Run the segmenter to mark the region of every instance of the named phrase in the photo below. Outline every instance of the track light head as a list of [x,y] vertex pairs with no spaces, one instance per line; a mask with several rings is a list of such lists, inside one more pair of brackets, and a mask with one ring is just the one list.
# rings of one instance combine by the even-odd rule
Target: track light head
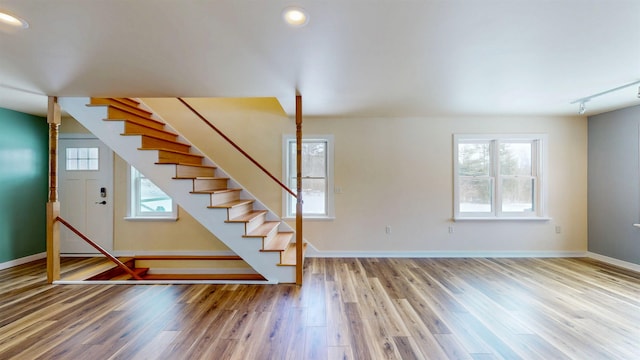
[[639,86],[638,91],[637,97],[640,98],[640,88]]
[[585,102],[580,102],[579,107],[579,111],[578,111],[580,115],[583,115],[586,111],[586,107]]

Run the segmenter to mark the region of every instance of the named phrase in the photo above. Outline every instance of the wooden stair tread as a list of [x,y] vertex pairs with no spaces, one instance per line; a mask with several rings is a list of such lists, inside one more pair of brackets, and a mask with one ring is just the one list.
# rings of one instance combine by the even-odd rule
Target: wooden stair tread
[[[188,143],[175,140],[171,140],[165,139],[149,134],[140,134],[141,136],[151,138],[168,142],[173,143],[180,145],[188,146],[192,146],[192,145]],[[125,134],[128,135],[133,135],[131,134]]]
[[[176,163],[171,165],[175,165],[189,167],[196,167],[212,169],[216,169],[216,167],[215,166],[200,164],[192,164],[178,163]],[[169,163],[155,163],[158,164],[166,165]],[[190,179],[192,179],[191,177]]]
[[[170,131],[169,131],[162,129],[153,128],[141,123],[127,119],[102,119],[105,121],[123,121],[133,123],[141,127],[157,132],[166,133],[164,134],[170,135],[177,138],[179,135]],[[132,132],[128,133],[122,133],[121,135],[125,136],[136,135],[148,135],[148,134],[140,132]],[[141,130],[139,131],[143,131],[145,130]]]
[[229,189],[225,189],[211,190],[206,190],[192,191],[189,193],[196,194],[217,194],[231,192],[241,191],[244,189],[240,188],[233,188]]
[[[285,266],[295,266],[296,264],[296,243],[290,243],[286,250],[284,252],[281,257],[281,263],[278,265]],[[304,253],[306,249],[307,244],[305,242],[303,245],[303,260],[304,258]]]
[[90,107],[105,106],[110,106],[126,112],[134,114],[140,116],[147,116],[151,120],[161,123],[163,123],[150,117],[154,114],[145,109],[130,105],[114,99],[111,102],[99,100],[95,101],[93,97],[90,104],[86,105]]
[[227,222],[232,223],[239,222],[249,222],[253,220],[263,214],[265,214],[268,212],[265,210],[253,210],[249,212],[229,220],[224,221]]
[[252,274],[148,274],[144,276],[144,280],[235,280],[239,281],[243,280],[254,281],[267,281],[262,275],[255,273],[256,274],[250,273]]
[[140,103],[138,100],[130,98],[110,98],[120,102],[125,103],[132,106],[136,106],[136,107],[140,105]]
[[204,158],[204,156],[203,155],[195,154],[187,152],[183,152],[171,149],[156,147],[152,147],[154,148],[138,148],[138,150],[154,150],[172,153],[174,154],[191,156],[195,157]]
[[104,98],[93,97],[89,99],[91,100],[90,101],[93,105],[93,101],[110,100],[126,105],[133,107],[137,107],[136,108],[140,106],[140,102],[134,99],[130,98]]
[[235,207],[255,202],[255,200],[245,199],[239,199],[241,200],[236,200],[216,205],[208,206],[208,208],[225,208],[229,209]]
[[231,178],[225,177],[209,177],[200,176],[192,178],[195,180],[228,180]]
[[277,234],[272,240],[267,243],[261,251],[284,251],[288,248],[291,243],[291,239],[293,238],[293,232],[283,232]]
[[[160,165],[174,165],[178,166],[195,167],[206,168],[215,170],[217,168],[214,166],[205,165],[199,164],[193,164],[177,162],[170,163],[168,162],[156,162],[153,164]],[[186,177],[183,179],[193,179],[193,177]]]
[[[135,117],[132,119],[128,118],[125,120],[132,120],[147,121],[158,126],[164,127],[166,125],[164,122],[151,118],[152,113],[150,113],[145,110],[137,108],[131,109],[125,106],[120,106],[112,104],[108,105],[87,105],[90,106],[107,106],[113,109],[116,114],[110,114],[109,119],[116,119],[122,116],[130,116]],[[125,113],[127,115],[121,115],[117,112]],[[141,110],[142,114],[136,113],[136,112]]]
[[[173,177],[173,179],[188,180],[197,180],[201,179],[208,180],[229,180],[229,178],[211,177],[206,177],[192,176],[188,177],[184,176],[185,177]],[[215,167],[211,167],[214,169],[215,169]]]
[[265,221],[265,222],[249,233],[250,234],[243,235],[243,237],[251,238],[252,237],[264,237],[268,236],[271,231],[276,228],[280,225],[280,221]]

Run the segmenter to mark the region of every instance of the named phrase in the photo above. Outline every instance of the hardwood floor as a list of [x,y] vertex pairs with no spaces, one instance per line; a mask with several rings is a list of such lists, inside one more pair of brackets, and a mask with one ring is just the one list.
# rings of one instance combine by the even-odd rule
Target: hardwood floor
[[[282,285],[46,285],[45,262],[40,261],[0,271],[0,359],[373,359],[640,359],[640,274],[587,259],[306,259],[305,286]],[[67,274],[80,270],[90,260],[64,259],[61,266]]]

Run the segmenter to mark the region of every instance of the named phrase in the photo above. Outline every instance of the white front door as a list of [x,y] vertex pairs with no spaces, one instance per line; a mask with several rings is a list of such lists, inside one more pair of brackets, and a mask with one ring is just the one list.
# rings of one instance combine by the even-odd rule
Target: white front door
[[[60,139],[59,156],[59,186],[60,216],[91,240],[110,252],[113,250],[113,152],[98,139]],[[60,229],[60,254],[95,254],[99,252],[61,224]]]

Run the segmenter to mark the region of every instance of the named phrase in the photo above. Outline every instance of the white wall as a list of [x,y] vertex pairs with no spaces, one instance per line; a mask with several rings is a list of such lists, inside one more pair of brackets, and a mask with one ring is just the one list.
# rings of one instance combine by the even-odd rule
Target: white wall
[[[342,193],[335,195],[336,219],[331,221],[305,221],[304,236],[317,250],[327,255],[386,254],[394,255],[469,254],[523,253],[554,254],[587,251],[587,120],[581,117],[423,117],[419,118],[304,118],[304,134],[333,134],[335,138],[335,186],[342,189]],[[452,137],[453,133],[548,133],[549,174],[548,181],[548,213],[552,220],[541,222],[508,221],[490,222],[452,222]],[[220,99],[214,104],[201,99],[194,102],[201,111],[273,173],[279,176],[282,172],[281,135],[295,132],[294,122],[282,114],[262,109],[244,109],[240,106],[222,108]],[[276,212],[281,213],[281,191],[252,167],[191,115],[185,115],[177,101],[158,99],[144,99],[147,103],[177,129]],[[384,228],[391,225],[391,234],[387,235]],[[454,226],[454,233],[449,235],[448,226]],[[556,226],[560,226],[561,234],[555,232]]]

